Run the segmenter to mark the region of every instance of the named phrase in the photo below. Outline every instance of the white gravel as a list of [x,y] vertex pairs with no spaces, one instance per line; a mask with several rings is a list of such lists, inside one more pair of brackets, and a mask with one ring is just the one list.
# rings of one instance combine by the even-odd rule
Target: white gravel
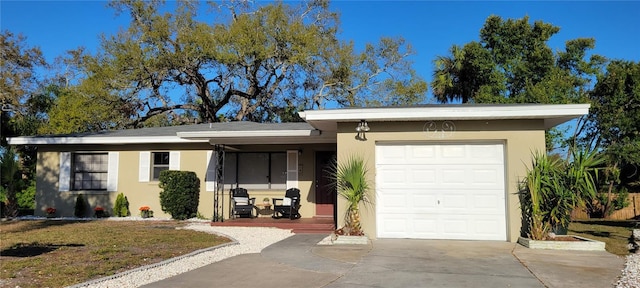
[[219,234],[228,237],[235,241],[221,247],[205,249],[180,257],[175,258],[159,263],[146,266],[111,276],[72,286],[73,288],[82,287],[116,287],[120,288],[133,287],[137,287],[162,280],[231,257],[242,254],[253,253],[260,253],[265,247],[294,235],[290,230],[286,230],[274,228],[258,227],[211,227],[208,221],[199,223],[192,223],[183,228],[215,234]]
[[640,287],[640,254],[631,254],[626,257],[626,263],[625,267],[622,272],[622,275],[618,281],[616,287],[619,288],[636,288]]

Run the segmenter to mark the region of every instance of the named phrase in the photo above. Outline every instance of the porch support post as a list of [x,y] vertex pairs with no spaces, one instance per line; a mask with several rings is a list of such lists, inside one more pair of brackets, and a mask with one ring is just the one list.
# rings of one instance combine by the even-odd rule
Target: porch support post
[[224,209],[223,205],[224,181],[224,162],[225,154],[223,145],[216,144],[214,147],[214,152],[216,156],[216,184],[214,196],[214,209],[213,222],[224,222]]

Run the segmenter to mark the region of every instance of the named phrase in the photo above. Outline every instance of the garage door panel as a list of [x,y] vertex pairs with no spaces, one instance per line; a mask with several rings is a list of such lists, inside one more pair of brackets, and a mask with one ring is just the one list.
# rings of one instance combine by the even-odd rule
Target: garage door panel
[[406,186],[408,181],[405,167],[397,166],[384,166],[377,169],[377,175],[376,177],[380,178],[378,182],[385,186],[382,187],[395,187],[399,185]]
[[389,189],[422,189],[436,186],[438,179],[437,171],[431,167],[426,167],[414,165],[386,165],[377,167],[377,177],[378,179],[377,184],[378,188]]
[[440,152],[438,156],[440,157],[448,163],[452,161],[461,160],[465,158],[466,158],[467,152],[467,151],[463,145],[440,145],[438,146],[434,146],[439,148],[438,151]]
[[484,165],[481,167],[470,167],[469,173],[470,177],[468,177],[470,186],[471,184],[474,187],[493,187],[500,188],[504,187],[504,165],[492,164],[494,165]]
[[379,237],[386,238],[434,238],[439,234],[440,224],[436,215],[426,215],[422,214],[412,218],[407,218],[402,215],[393,214],[381,221],[378,221],[378,230],[383,232],[378,234]]
[[435,238],[438,234],[438,218],[434,215],[418,215],[414,218],[411,232],[406,238]]
[[454,186],[458,186],[465,185],[467,175],[466,170],[464,167],[443,166],[442,166],[441,170],[441,174],[440,183],[443,185]]
[[412,220],[407,218],[400,215],[392,214],[387,216],[382,219],[378,218],[377,221],[377,229],[380,231],[384,231],[381,237],[390,238],[404,238],[409,226],[409,221]]
[[376,145],[376,208],[378,237],[401,238],[487,240],[506,240],[506,229],[503,144],[474,144],[462,145],[434,144],[432,145]]
[[436,158],[436,150],[434,146],[417,146],[408,145],[404,146],[406,153],[408,156],[407,163],[411,164],[416,163],[423,163],[431,161]]
[[439,205],[443,211],[448,211],[451,213],[455,213],[457,209],[465,211],[469,209],[470,203],[469,204],[467,193],[461,192],[463,193],[448,193],[440,197],[441,199]]
[[483,211],[494,211],[497,213],[504,213],[505,198],[498,196],[495,192],[491,194],[475,194],[470,197],[473,204],[473,209],[477,210],[479,214]]
[[437,182],[437,171],[432,167],[427,167],[420,165],[408,165],[406,168],[407,175],[411,175],[411,184],[415,184],[416,188],[423,187],[433,187]]
[[407,212],[421,213],[425,213],[432,212],[437,206],[437,198],[435,195],[423,194],[412,194],[411,201],[407,204],[407,209],[412,210]]
[[[452,217],[442,217],[441,222],[442,228],[442,234],[446,237],[453,237],[453,235],[458,235],[462,236],[467,234],[469,229],[469,221],[468,217],[464,217],[459,215]],[[448,239],[453,239],[451,238],[445,238]]]
[[402,190],[395,190],[393,191],[389,191],[380,197],[378,197],[377,206],[378,211],[388,213],[406,213],[407,206],[409,202],[407,198],[410,197]]
[[492,240],[505,240],[500,237],[496,237],[497,234],[501,233],[501,229],[497,228],[506,224],[505,221],[501,221],[496,219],[496,217],[490,217],[487,216],[483,217],[478,217],[474,219],[473,224],[473,232],[477,235],[482,235],[481,238],[489,240],[488,237]]
[[406,146],[384,146],[384,149],[378,149],[377,153],[380,154],[376,158],[376,164],[402,164],[406,162]]
[[490,164],[500,164],[504,162],[503,149],[502,145],[468,145],[468,150],[470,154],[470,158],[471,158],[473,162],[477,163]]

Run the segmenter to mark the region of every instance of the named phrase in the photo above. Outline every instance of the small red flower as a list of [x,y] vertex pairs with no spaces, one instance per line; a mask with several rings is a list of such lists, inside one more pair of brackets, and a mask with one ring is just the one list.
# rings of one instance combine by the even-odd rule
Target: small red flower
[[50,214],[55,214],[56,212],[56,208],[50,207],[46,209],[46,213],[52,215]]
[[94,211],[97,212],[104,212],[104,208],[100,206],[98,206],[94,208]]
[[150,209],[150,207],[148,206],[142,206],[138,209],[141,211],[149,211]]

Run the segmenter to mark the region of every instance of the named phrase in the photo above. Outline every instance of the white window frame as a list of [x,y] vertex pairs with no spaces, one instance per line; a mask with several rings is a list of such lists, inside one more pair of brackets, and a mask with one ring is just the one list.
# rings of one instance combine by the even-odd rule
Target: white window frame
[[[62,192],[75,191],[117,191],[118,184],[119,152],[88,151],[78,151],[76,152],[60,152],[59,156],[60,158],[60,165],[58,186],[58,190]],[[77,165],[73,161],[74,157],[79,154],[94,154],[107,155],[106,186],[102,189],[79,189],[74,186],[72,180],[75,174],[73,165]]]
[[[154,181],[158,181],[159,179],[160,172],[166,170],[170,170],[171,164],[171,152],[165,151],[158,151],[156,152],[151,152],[151,161],[150,165],[151,169],[151,180]],[[161,153],[166,153],[169,160],[167,164],[156,164],[155,161],[155,155]],[[155,172],[156,168],[158,168],[163,169],[161,170],[160,170],[156,176]]]
[[163,166],[168,166],[168,170],[180,170],[181,155],[179,151],[139,151],[139,182],[157,182],[159,179],[153,179],[154,160],[153,153],[169,153],[169,165],[163,164]]

